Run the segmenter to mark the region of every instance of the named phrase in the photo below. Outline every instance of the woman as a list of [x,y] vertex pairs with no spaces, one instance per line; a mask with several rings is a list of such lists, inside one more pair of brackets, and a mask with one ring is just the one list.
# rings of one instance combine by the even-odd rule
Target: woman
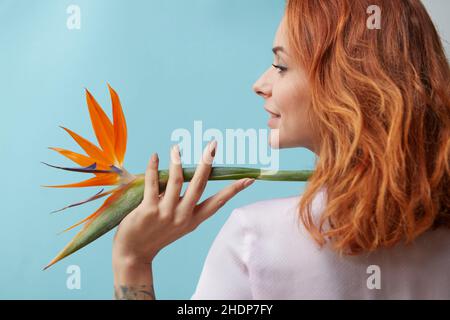
[[[234,210],[216,238],[209,252],[193,299],[354,299],[450,298],[450,223],[449,202],[450,70],[438,35],[428,14],[419,0],[288,0],[285,13],[274,39],[275,62],[254,85],[254,91],[265,99],[265,109],[271,114],[270,127],[279,130],[278,141],[272,136],[270,143],[281,148],[306,147],[318,156],[316,168],[303,195],[257,202]],[[182,178],[179,154],[175,146],[171,152],[170,177],[166,192],[160,198],[157,181],[158,159],[153,155],[146,172],[145,196],[141,204],[122,221],[115,236],[113,258],[116,297],[126,299],[155,299],[151,263],[156,254],[165,246],[192,231],[231,198],[254,181],[247,179],[239,180],[202,203],[196,204],[205,188],[216,145],[213,141],[209,146],[184,196],[180,197]],[[378,18],[367,13],[372,4],[381,10],[377,28],[370,28],[366,20]]]

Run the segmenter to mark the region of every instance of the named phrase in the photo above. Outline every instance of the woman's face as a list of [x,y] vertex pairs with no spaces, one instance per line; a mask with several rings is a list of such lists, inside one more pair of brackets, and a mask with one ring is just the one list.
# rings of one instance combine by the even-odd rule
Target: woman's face
[[264,107],[269,114],[270,118],[268,125],[271,129],[269,144],[272,148],[281,148],[304,147],[316,153],[318,149],[316,143],[313,131],[308,120],[307,113],[311,101],[308,84],[304,70],[300,67],[294,64],[287,41],[285,26],[285,20],[284,17],[278,28],[274,41],[274,66],[269,67],[253,85],[253,90],[265,100]]

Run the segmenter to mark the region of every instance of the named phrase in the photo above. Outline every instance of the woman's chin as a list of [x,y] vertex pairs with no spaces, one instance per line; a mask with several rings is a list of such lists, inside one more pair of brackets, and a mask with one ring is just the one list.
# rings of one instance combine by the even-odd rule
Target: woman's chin
[[273,149],[280,149],[282,148],[280,138],[279,129],[271,129],[270,131],[270,135],[268,141],[269,146]]

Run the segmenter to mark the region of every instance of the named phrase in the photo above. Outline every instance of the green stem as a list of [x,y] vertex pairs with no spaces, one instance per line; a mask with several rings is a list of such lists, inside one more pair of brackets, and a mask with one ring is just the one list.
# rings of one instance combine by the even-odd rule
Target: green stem
[[[132,176],[133,179],[125,185],[121,196],[110,202],[103,212],[89,223],[82,228],[78,233],[55,258],[44,268],[46,269],[58,261],[72,254],[100,237],[118,225],[122,220],[126,216],[140,204],[143,198],[145,184],[144,179],[144,174]],[[276,172],[262,169],[237,167],[213,167],[208,180],[238,180],[244,178],[253,178],[258,180],[277,181],[307,181],[313,172],[308,170],[293,171],[289,170],[280,170]],[[161,193],[165,190],[169,176],[169,170],[159,170],[159,190]],[[195,172],[195,167],[191,168],[183,168],[183,176],[185,182],[191,181]]]
[[[314,172],[310,170],[279,170],[277,171],[262,169],[239,167],[212,167],[212,169],[208,180],[212,181],[229,180],[238,180],[244,178],[253,178],[257,180],[292,182],[306,182]],[[165,188],[167,184],[169,176],[169,170],[159,170],[160,189],[161,193]],[[189,182],[193,178],[196,167],[187,167],[183,169],[183,177],[185,182]],[[144,174],[141,174],[136,177],[144,178]]]

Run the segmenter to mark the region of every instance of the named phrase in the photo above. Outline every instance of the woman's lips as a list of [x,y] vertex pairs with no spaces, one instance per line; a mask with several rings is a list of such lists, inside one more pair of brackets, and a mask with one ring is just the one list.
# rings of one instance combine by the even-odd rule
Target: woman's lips
[[280,115],[272,111],[266,107],[263,108],[269,113],[274,116],[280,116]]
[[276,115],[272,114],[270,114],[270,118],[268,122],[268,126],[271,128],[275,128],[279,126],[279,124],[281,116]]
[[280,115],[275,113],[271,111],[267,108],[265,106],[265,110],[269,113],[270,117],[269,121],[268,122],[268,126],[271,128],[276,128],[279,123],[281,117]]

